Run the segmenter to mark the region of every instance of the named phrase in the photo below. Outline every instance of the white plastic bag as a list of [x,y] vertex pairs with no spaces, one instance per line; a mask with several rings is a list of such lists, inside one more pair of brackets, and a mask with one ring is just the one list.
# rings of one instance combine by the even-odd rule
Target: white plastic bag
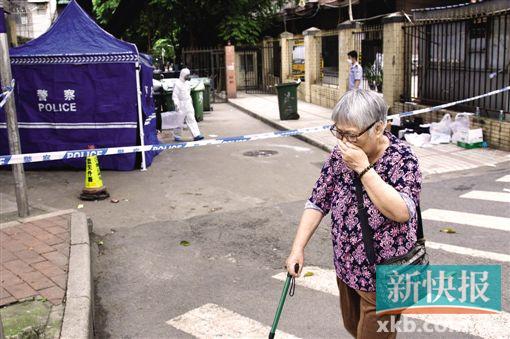
[[162,121],[162,130],[181,128],[183,127],[184,120],[186,115],[176,111],[171,111],[169,112],[165,112],[161,113]]
[[414,133],[409,133],[404,136],[406,141],[410,144],[417,147],[426,147],[426,145],[430,142],[431,138],[430,134],[424,133],[420,134]]
[[439,123],[431,123],[430,129],[431,139],[430,143],[433,144],[450,143],[451,139],[451,118],[450,114],[445,114]]
[[455,121],[451,124],[452,132],[453,132],[452,137],[452,142],[455,143],[460,140],[461,136],[465,135],[469,130],[470,128],[470,123],[469,116],[473,115],[471,114],[473,113],[458,113],[455,118]]

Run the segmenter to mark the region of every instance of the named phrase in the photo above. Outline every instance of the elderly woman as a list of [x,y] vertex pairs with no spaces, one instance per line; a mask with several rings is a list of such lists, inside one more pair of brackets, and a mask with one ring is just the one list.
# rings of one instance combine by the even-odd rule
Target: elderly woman
[[375,265],[370,263],[366,254],[358,210],[355,181],[359,180],[363,188],[363,200],[368,218],[368,225],[373,231],[373,246],[375,253],[375,264],[407,253],[415,246],[417,239],[417,209],[421,187],[421,175],[416,157],[409,146],[385,131],[388,108],[383,99],[375,92],[363,90],[352,90],[343,95],[333,110],[331,131],[337,139],[337,145],[325,162],[320,175],[306,204],[286,266],[289,273],[295,277],[302,272],[294,272],[296,262],[302,271],[304,261],[304,249],[324,216],[331,211],[332,223],[331,235],[343,323],[346,329],[356,338],[394,338],[396,333],[378,333],[378,320],[390,320],[389,316],[376,316],[375,283]]

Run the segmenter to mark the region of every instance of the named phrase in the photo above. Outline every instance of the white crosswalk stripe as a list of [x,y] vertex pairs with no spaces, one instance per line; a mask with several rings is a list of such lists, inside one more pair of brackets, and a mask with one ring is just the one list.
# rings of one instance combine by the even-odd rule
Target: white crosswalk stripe
[[506,231],[510,231],[510,218],[501,217],[479,214],[439,209],[430,208],[422,212],[422,217],[424,220],[428,220],[467,225],[491,229]]
[[510,255],[506,254],[493,252],[485,251],[464,247],[446,244],[427,241],[425,245],[429,248],[441,250],[448,252],[457,254],[462,255],[466,255],[474,257],[487,259],[502,262],[510,262]]
[[474,199],[487,201],[502,202],[510,203],[510,193],[502,192],[482,191],[474,190],[460,196],[460,198]]
[[[498,314],[408,314],[404,316],[413,319],[421,320],[433,325],[437,325],[451,330],[485,338],[495,339],[504,338],[508,338],[508,328],[510,328],[510,314],[506,312],[502,312]],[[338,296],[339,294],[336,282],[336,274],[334,270],[329,270],[311,266],[307,266],[302,271],[303,273],[301,277],[296,279],[296,285],[304,287]],[[286,273],[280,273],[272,277],[282,281],[286,279]],[[314,274],[304,278],[305,272],[310,272]]]
[[[215,304],[210,303],[197,308],[177,317],[167,321],[166,323],[176,328],[197,338],[202,338],[206,339],[215,338],[267,338],[271,328],[251,319],[219,306]],[[276,338],[295,339],[299,338],[278,330],[276,332]]]
[[509,182],[510,184],[510,175],[506,175],[502,177],[497,179],[496,181],[499,182]]

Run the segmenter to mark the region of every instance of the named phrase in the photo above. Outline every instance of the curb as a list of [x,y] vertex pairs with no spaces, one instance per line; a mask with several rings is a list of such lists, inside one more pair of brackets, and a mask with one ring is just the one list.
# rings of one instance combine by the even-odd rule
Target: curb
[[8,227],[17,226],[23,223],[26,223],[44,219],[73,213],[76,210],[70,209],[66,210],[57,210],[46,213],[40,214],[35,216],[31,216],[24,218],[19,218],[16,220],[11,221],[4,223],[0,223],[0,229],[3,229]]
[[85,339],[93,337],[93,290],[90,251],[90,244],[89,229],[85,213],[75,211],[71,215],[71,233],[69,263],[66,300],[62,327],[60,339],[77,339],[81,338]]
[[[241,111],[249,115],[278,130],[283,131],[288,131],[292,129],[290,129],[279,123],[261,116],[243,107],[228,100],[228,104]],[[326,152],[331,154],[332,149],[326,145],[311,138],[305,135],[295,135],[291,137],[294,137]]]

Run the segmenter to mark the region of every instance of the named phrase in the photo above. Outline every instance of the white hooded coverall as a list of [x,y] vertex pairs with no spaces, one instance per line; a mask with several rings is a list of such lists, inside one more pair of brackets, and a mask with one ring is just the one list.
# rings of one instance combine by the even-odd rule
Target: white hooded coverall
[[[190,92],[192,92],[188,81],[186,81],[186,77],[190,74],[190,70],[186,68],[181,70],[179,79],[174,86],[172,98],[175,105],[176,110],[184,116],[184,119],[190,130],[194,138],[200,135],[200,131],[197,122],[195,118],[195,113]],[[174,129],[174,134],[180,137],[181,133],[181,128]]]

